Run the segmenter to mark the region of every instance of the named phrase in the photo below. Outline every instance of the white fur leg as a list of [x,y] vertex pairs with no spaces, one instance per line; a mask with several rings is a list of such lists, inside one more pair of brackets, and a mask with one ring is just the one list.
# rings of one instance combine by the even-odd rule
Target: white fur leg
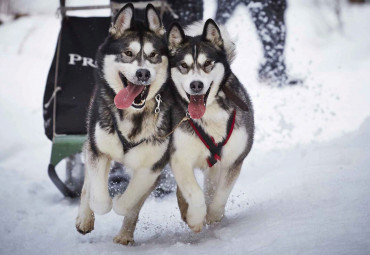
[[222,188],[223,189],[218,189],[216,195],[215,193],[215,198],[209,206],[208,205],[207,212],[206,223],[210,225],[211,224],[221,221],[224,215],[225,207],[228,197],[230,193],[231,189],[229,190]]
[[189,205],[186,217],[186,220],[190,228],[195,232],[200,232],[202,229],[206,214],[206,207],[205,200],[202,189],[200,187],[194,175],[194,171],[192,167],[187,164],[187,160],[180,157],[174,155],[171,160],[171,166],[174,173],[175,178],[184,198]]
[[116,196],[113,200],[113,209],[116,213],[120,215],[125,216],[129,215],[134,208],[148,191],[152,188],[160,173],[159,171],[154,171],[150,169],[138,169],[140,170],[135,170],[128,186],[124,193],[120,196]]
[[98,157],[94,157],[90,151],[87,151],[86,156],[86,166],[85,168],[88,173],[90,181],[90,207],[94,213],[101,215],[107,213],[111,210],[112,206],[112,200],[109,194],[108,187],[108,178],[110,167],[110,160],[106,156],[102,155]]
[[212,168],[208,168],[204,170],[204,193],[207,206],[208,205],[212,202],[216,189],[219,180],[220,174],[220,164],[215,164]]
[[94,229],[94,214],[89,205],[90,193],[90,185],[88,175],[86,172],[84,183],[81,194],[80,205],[77,218],[76,221],[76,230],[82,234],[86,234],[90,232]]
[[187,222],[192,231],[196,233],[200,232],[202,230],[206,215],[206,207],[205,202],[204,204],[199,206],[191,205],[189,204],[188,210],[187,213]]
[[224,215],[226,203],[238,176],[240,171],[241,165],[236,168],[230,171],[229,169],[221,169],[219,181],[212,201],[209,205],[207,209],[207,215],[206,220],[207,224],[212,224],[221,221]]

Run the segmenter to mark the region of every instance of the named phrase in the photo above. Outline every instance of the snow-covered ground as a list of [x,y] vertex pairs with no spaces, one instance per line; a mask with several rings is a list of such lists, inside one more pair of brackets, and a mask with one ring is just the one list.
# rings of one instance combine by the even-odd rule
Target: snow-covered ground
[[[96,217],[95,231],[85,236],[78,234],[74,226],[78,202],[63,198],[46,176],[51,145],[44,135],[41,104],[46,77],[54,50],[59,23],[52,10],[46,14],[50,4],[42,5],[43,14],[26,17],[0,26],[0,213],[0,254],[238,254],[370,254],[370,26],[370,5],[360,6],[343,4],[343,27],[341,31],[336,28],[335,16],[329,7],[323,6],[319,9],[312,1],[290,1],[287,13],[288,35],[286,53],[289,72],[305,80],[304,85],[299,87],[273,88],[257,83],[256,75],[262,49],[246,9],[241,6],[227,26],[237,41],[238,56],[232,68],[250,93],[254,103],[256,123],[256,138],[254,148],[244,163],[243,170],[227,205],[226,217],[220,224],[205,229],[199,234],[193,234],[181,221],[174,194],[162,199],[150,198],[144,205],[135,235],[136,245],[126,248],[111,241],[119,229],[123,218],[112,213]],[[207,0],[206,16],[211,16],[215,6],[213,1]]]

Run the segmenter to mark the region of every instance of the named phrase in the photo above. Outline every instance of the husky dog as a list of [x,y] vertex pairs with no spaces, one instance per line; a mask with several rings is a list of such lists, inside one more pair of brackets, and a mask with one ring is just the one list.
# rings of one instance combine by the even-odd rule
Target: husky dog
[[[119,233],[114,239],[115,243],[127,244],[133,242],[133,234],[141,207],[147,197],[152,190],[161,171],[168,162],[169,158],[169,139],[163,137],[171,130],[169,109],[171,96],[165,88],[169,77],[168,52],[164,30],[159,16],[154,7],[149,4],[146,9],[145,23],[134,20],[134,8],[132,4],[126,4],[117,14],[113,20],[108,36],[97,52],[98,67],[96,71],[96,88],[89,108],[87,125],[88,129],[88,140],[84,147],[86,162],[85,178],[76,225],[77,230],[84,235],[94,229],[94,214],[106,214],[113,208],[117,214],[125,216],[122,228]],[[117,196],[112,200],[108,191],[108,176],[112,159],[123,164],[132,171],[132,178],[126,190],[121,196]]]
[[[253,143],[254,127],[253,108],[247,92],[230,69],[230,62],[234,55],[233,44],[223,38],[223,34],[213,20],[209,18],[203,27],[203,32],[197,36],[186,36],[180,25],[174,23],[168,33],[168,39],[170,54],[170,65],[171,77],[176,88],[175,102],[172,112],[172,123],[180,123],[184,116],[191,117],[176,129],[172,136],[170,162],[178,187],[177,196],[182,218],[195,233],[201,231],[204,223],[210,224],[220,221],[223,217],[226,203],[233,186],[239,174],[244,159],[250,151]],[[194,168],[204,169],[204,193],[198,184],[194,175]]]

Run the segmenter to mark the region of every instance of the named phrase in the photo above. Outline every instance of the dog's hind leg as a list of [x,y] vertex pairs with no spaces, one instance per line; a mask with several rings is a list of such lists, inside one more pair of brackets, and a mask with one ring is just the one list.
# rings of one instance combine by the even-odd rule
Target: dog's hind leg
[[134,171],[133,175],[124,193],[120,196],[116,196],[113,200],[113,208],[115,212],[119,215],[126,216],[130,214],[131,212],[137,205],[142,198],[151,188],[155,183],[157,179],[160,174],[160,171],[154,171],[151,169],[145,168],[141,168],[143,169],[138,169]]
[[154,184],[152,187],[140,200],[133,208],[131,212],[128,213],[125,217],[121,228],[118,234],[114,237],[113,241],[120,244],[125,245],[133,244],[134,242],[134,233],[138,219],[139,214],[140,210],[146,199],[154,188],[155,186]]
[[112,200],[109,194],[108,187],[108,177],[110,169],[110,160],[105,154],[94,155],[91,150],[87,149],[86,152],[86,159],[85,170],[89,176],[90,190],[90,199],[89,203],[91,210],[95,213],[100,215],[108,213],[112,208]]
[[221,221],[224,215],[225,208],[228,198],[235,183],[240,173],[242,163],[239,164],[228,169],[221,169],[220,175],[214,196],[212,202],[208,205],[207,212],[206,220],[207,224],[210,224]]
[[81,194],[79,212],[78,210],[78,215],[76,221],[76,230],[82,234],[86,234],[90,232],[94,229],[94,214],[89,205],[90,195],[90,183],[88,173],[86,170],[85,176],[84,183]]
[[204,170],[204,191],[206,203],[207,206],[212,202],[216,189],[219,179],[220,173],[220,164],[215,164],[212,168],[208,168]]

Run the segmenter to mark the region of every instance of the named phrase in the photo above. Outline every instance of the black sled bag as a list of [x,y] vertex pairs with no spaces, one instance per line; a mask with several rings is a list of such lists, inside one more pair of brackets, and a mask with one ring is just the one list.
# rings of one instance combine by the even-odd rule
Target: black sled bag
[[96,51],[107,35],[111,19],[110,17],[76,17],[66,16],[63,19],[53,60],[48,74],[43,101],[43,112],[45,132],[46,136],[52,141],[55,135],[67,134],[81,135],[86,134],[86,115],[91,95],[94,88],[94,69],[96,65],[95,60]]

